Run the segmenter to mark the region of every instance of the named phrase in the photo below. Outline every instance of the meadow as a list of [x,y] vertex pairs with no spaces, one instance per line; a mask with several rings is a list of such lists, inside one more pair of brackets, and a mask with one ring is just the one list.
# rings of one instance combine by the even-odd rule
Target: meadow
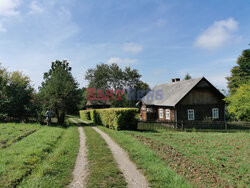
[[225,187],[229,186],[240,187],[246,187],[249,185],[250,153],[250,137],[249,133],[239,132],[234,133],[194,132],[156,131],[152,132],[126,131],[116,131],[101,127],[99,128],[107,133],[118,143],[129,152],[130,157],[144,172],[153,187],[161,187],[161,185],[170,185],[173,187],[187,187],[189,184],[198,187]]
[[79,141],[77,127],[61,128],[42,126],[35,124],[30,125],[24,124],[0,124],[0,139],[1,143],[0,156],[0,187],[61,187],[69,184],[72,178],[72,170],[74,167],[75,159],[78,151]]
[[[250,136],[248,132],[235,132],[231,133],[209,132],[180,132],[167,130],[151,131],[117,131],[100,126],[98,128],[106,133],[128,153],[130,160],[134,162],[139,170],[144,174],[151,187],[247,187],[249,183],[250,155]],[[79,147],[79,136],[77,128],[71,121],[67,120],[69,127],[53,127],[43,126],[36,124],[16,124],[10,123],[4,124],[0,124],[0,187],[67,187],[73,179],[72,173]],[[99,134],[91,128],[92,124],[88,126],[76,117],[71,117],[84,127],[86,138],[87,155],[89,172],[86,182],[86,187],[126,187],[126,183],[122,173],[117,164],[107,144]]]

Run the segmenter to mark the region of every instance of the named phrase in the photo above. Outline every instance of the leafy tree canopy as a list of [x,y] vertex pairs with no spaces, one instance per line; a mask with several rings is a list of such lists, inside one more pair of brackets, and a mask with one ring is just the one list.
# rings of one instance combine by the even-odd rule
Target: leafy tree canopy
[[31,86],[29,77],[25,76],[22,72],[16,71],[12,72],[8,72],[5,68],[0,65],[0,109],[1,119],[3,119],[7,117],[9,117],[21,120],[29,117],[28,113],[34,91],[33,87]]
[[237,61],[237,65],[232,68],[231,71],[231,76],[227,77],[228,83],[229,94],[231,94],[235,92],[240,85],[249,83],[250,77],[250,49],[247,49],[242,52],[241,57],[240,55]]
[[188,72],[187,74],[186,74],[184,79],[186,80],[190,80],[192,78],[189,74]]
[[229,114],[236,118],[238,120],[250,121],[250,82],[247,84],[243,84],[238,88],[237,88],[235,92],[228,97],[226,98],[226,102],[229,102],[228,109]]
[[[120,68],[116,63],[114,63],[110,65],[106,64],[99,64],[94,68],[88,69],[86,73],[85,78],[88,82],[88,87],[91,88],[101,89],[106,90],[111,89],[116,90],[135,89],[148,90],[150,89],[148,85],[142,81],[141,80],[141,76],[138,71],[139,70],[133,69],[130,68],[132,67],[125,67],[125,69]],[[118,107],[125,106],[134,106],[136,102],[137,101],[126,101],[125,97],[126,93],[124,93],[124,97],[123,95],[124,100],[118,101],[113,101],[111,102],[112,106]]]
[[66,60],[61,61],[57,60],[54,62],[52,62],[51,68],[48,72],[44,73],[44,82],[43,80],[42,85],[39,89],[42,97],[45,103],[46,107],[50,108],[55,114],[58,119],[58,123],[62,124],[64,123],[64,119],[67,112],[70,113],[77,110],[77,106],[81,98],[81,93],[79,89],[78,88],[78,84],[74,78],[73,77],[71,72],[71,68]]

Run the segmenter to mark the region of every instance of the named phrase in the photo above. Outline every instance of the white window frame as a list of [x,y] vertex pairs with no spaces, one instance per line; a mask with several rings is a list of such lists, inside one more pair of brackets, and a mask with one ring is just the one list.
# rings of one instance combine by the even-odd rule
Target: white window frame
[[212,108],[212,118],[214,119],[218,119],[219,117],[219,109],[217,108]]
[[163,108],[159,109],[159,118],[162,119],[163,119],[163,109],[161,109]]
[[188,120],[195,120],[195,116],[194,109],[188,109]]
[[166,115],[166,119],[169,120],[170,120],[170,109],[166,109],[166,113],[165,111]]
[[147,108],[147,112],[152,113],[153,113],[153,108]]

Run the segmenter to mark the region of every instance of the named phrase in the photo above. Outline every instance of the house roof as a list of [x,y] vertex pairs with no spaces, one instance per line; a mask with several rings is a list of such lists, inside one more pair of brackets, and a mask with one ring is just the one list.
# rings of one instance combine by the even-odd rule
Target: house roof
[[98,106],[109,105],[107,106],[111,105],[110,101],[108,100],[89,100],[86,102],[86,106]]
[[151,98],[150,97],[150,93],[149,93],[144,97],[143,97],[141,101],[145,104],[148,105],[167,106],[174,106],[184,97],[203,79],[204,79],[210,84],[204,77],[200,78],[193,79],[187,80],[185,80],[177,82],[163,84],[155,86],[152,90],[155,92],[158,90],[162,90],[163,97],[162,100],[157,100],[155,97]]

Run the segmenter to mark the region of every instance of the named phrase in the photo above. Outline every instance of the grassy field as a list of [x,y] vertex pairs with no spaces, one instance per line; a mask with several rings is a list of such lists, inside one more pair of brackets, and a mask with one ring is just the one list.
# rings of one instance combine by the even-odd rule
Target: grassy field
[[39,127],[39,126],[31,124],[27,125],[28,124],[16,124],[6,123],[8,124],[4,124],[0,125],[0,148],[5,148],[18,141],[19,141],[24,138],[33,133],[40,128]]
[[108,134],[123,148],[128,151],[130,159],[135,162],[138,168],[142,170],[148,181],[152,187],[163,187],[161,188],[170,187],[191,187],[187,181],[176,173],[169,167],[165,163],[157,154],[154,150],[150,149],[141,142],[132,136],[131,136],[130,132],[124,131],[116,131],[99,126],[99,128]]
[[87,138],[88,156],[90,172],[87,183],[87,187],[91,188],[108,187],[106,188],[113,187],[120,187],[118,188],[126,187],[126,183],[124,178],[122,174],[114,160],[113,156],[106,143],[97,132],[90,127],[84,127],[84,130],[86,134]]
[[12,143],[12,144],[5,148],[0,148],[0,187],[61,187],[69,184],[72,178],[72,171],[74,167],[75,159],[78,151],[79,141],[77,127],[71,127],[67,129],[52,127],[45,127],[37,125],[18,124],[12,125],[0,124],[0,130],[5,130],[0,132],[0,138],[5,140],[6,134],[10,136],[10,140],[19,135],[25,135],[27,131],[33,130],[33,132]]
[[[124,149],[128,152],[130,158],[142,172],[152,187],[248,187],[250,179],[249,175],[250,163],[250,135],[246,132],[223,133],[213,132],[198,132],[150,131],[143,132],[137,131],[116,131],[100,126],[98,127],[105,132]],[[74,123],[68,121],[69,128],[41,126],[37,124],[0,124],[0,187],[66,187],[72,181],[72,173],[79,146],[79,138],[77,128]],[[87,139],[89,169],[90,171],[87,180],[87,187],[126,187],[126,182],[113,157],[111,152],[102,137],[89,126],[85,126],[84,129]],[[76,117],[71,117],[80,124],[85,125]]]
[[[138,164],[138,166],[144,170],[150,182],[156,183],[158,178],[164,174],[154,177],[154,173],[148,169],[157,163],[155,161],[150,164],[149,157],[154,158],[159,160],[154,168],[159,168],[160,164],[163,166],[168,166],[177,173],[183,177],[194,186],[220,187],[231,186],[245,187],[249,184],[250,154],[250,149],[249,145],[250,137],[249,133],[197,133],[193,132],[189,133],[185,132],[175,132],[171,131],[155,132],[119,131],[119,132],[100,127],[130,153],[130,157]],[[163,183],[171,176],[167,176],[158,181]],[[153,156],[149,156],[149,152],[153,152]],[[151,184],[158,188],[159,184]],[[172,178],[175,179],[171,183],[176,181],[176,178]],[[144,149],[140,155],[140,150],[143,150]],[[142,144],[147,147],[142,147]],[[170,174],[174,177],[173,173]]]

